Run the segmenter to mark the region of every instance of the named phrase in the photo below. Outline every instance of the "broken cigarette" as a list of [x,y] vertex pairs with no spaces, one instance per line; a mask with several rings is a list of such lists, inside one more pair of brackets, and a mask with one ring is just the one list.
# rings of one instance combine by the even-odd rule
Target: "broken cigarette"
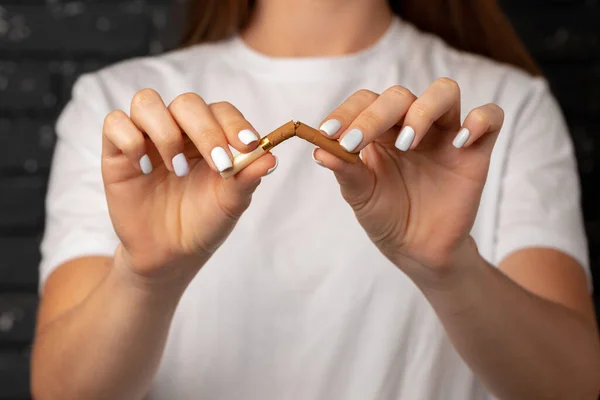
[[269,134],[260,140],[258,147],[250,153],[242,153],[235,156],[233,162],[233,167],[221,173],[222,178],[228,179],[233,176],[279,144],[293,136],[297,136],[312,143],[347,162],[355,163],[359,158],[359,154],[349,153],[340,146],[337,140],[328,139],[315,129],[296,121],[290,121]]

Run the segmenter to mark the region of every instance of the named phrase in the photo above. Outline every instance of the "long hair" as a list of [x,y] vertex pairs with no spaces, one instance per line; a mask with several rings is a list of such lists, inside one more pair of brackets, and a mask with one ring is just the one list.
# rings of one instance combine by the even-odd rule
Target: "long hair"
[[[395,14],[423,31],[435,34],[451,46],[461,50],[482,55],[497,61],[514,65],[534,75],[540,75],[540,70],[495,0],[389,0],[390,5]],[[254,0],[188,0],[188,8],[186,25],[180,45],[185,46],[224,39],[244,28],[248,22],[254,4]]]

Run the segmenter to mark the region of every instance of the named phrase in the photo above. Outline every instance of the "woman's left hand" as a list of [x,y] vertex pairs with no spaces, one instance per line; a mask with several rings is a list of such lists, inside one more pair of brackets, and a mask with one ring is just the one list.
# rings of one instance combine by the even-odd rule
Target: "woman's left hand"
[[475,247],[470,232],[475,219],[488,171],[491,153],[504,119],[503,109],[493,104],[488,104],[471,111],[462,125],[460,119],[460,90],[457,83],[447,78],[437,79],[418,99],[405,87],[393,86],[380,95],[366,90],[356,92],[326,118],[320,129],[331,138],[339,139],[341,145],[352,153],[362,151],[362,161],[355,164],[347,163],[321,149],[315,150],[314,158],[335,173],[343,196],[353,209],[359,221],[379,250],[401,269],[413,276],[421,270],[447,271],[458,262],[463,262],[465,254],[473,254]]

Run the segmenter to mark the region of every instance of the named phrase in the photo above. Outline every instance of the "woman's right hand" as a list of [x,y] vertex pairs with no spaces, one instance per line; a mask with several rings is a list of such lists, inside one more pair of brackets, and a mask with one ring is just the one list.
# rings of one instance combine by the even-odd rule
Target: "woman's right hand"
[[122,259],[130,271],[145,279],[162,282],[176,280],[187,285],[198,270],[224,241],[250,203],[252,194],[259,184],[261,178],[276,166],[276,159],[269,153],[230,179],[224,180],[218,173],[231,166],[232,156],[228,144],[242,152],[252,151],[257,145],[259,137],[240,112],[229,103],[206,104],[200,96],[190,93],[179,96],[168,107],[154,90],[146,89],[134,94],[129,117],[123,111],[113,111],[105,118],[103,135],[102,173],[110,217],[121,243],[114,257]]

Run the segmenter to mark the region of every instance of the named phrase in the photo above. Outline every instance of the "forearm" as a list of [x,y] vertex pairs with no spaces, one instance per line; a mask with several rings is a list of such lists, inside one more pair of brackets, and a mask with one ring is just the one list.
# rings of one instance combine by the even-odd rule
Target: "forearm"
[[161,357],[168,331],[182,288],[165,287],[150,291],[138,284],[121,269],[113,266],[107,276],[91,294],[78,306],[41,328],[36,338],[33,356],[32,389],[39,400],[66,399],[140,399],[146,394]]
[[470,265],[463,265],[460,273],[442,278],[434,284],[418,284],[439,316],[454,346],[463,358],[494,394],[503,399],[596,399],[599,387],[600,356],[596,331],[576,313],[562,306],[543,299],[525,290],[478,256],[468,260]]

